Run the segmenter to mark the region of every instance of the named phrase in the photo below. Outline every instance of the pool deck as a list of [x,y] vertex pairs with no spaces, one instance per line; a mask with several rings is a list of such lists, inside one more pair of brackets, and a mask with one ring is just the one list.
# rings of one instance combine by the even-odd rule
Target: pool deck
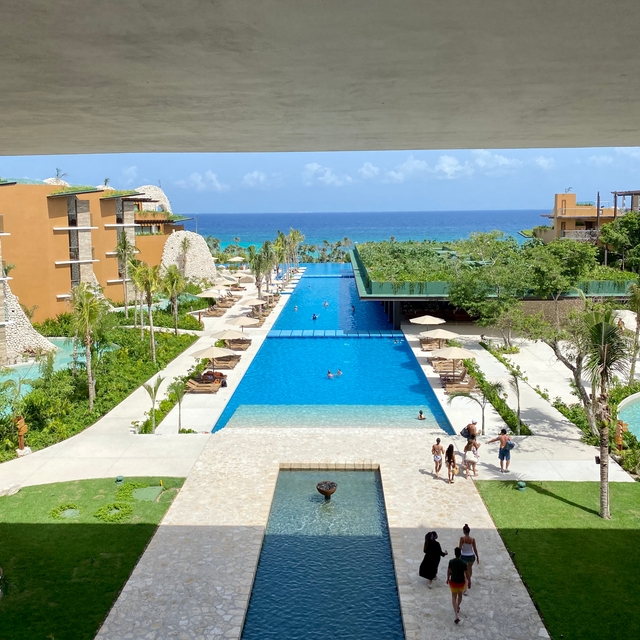
[[[479,467],[482,479],[506,479],[553,481],[599,481],[599,466],[594,462],[599,449],[581,442],[582,432],[533,389],[537,384],[542,389],[550,389],[552,397],[559,396],[571,403],[578,401],[572,394],[568,370],[557,361],[547,344],[521,341],[521,354],[505,356],[514,363],[521,366],[529,381],[520,385],[521,410],[522,421],[530,427],[533,436],[513,437],[518,445],[512,453],[511,467],[509,475],[500,473],[497,458],[497,443],[482,446]],[[402,328],[435,392],[457,433],[474,417],[480,422],[480,407],[471,400],[457,399],[449,406],[439,379],[420,348],[417,336],[423,327],[404,323]],[[478,328],[470,324],[448,324],[447,329],[459,334],[464,347],[476,354],[476,362],[489,381],[503,383],[509,405],[514,411],[517,405],[514,393],[509,386],[509,375],[505,366],[481,346]],[[487,409],[487,436],[493,437],[506,425],[490,405]],[[611,459],[608,479],[613,482],[634,482],[633,478]],[[483,330],[483,334],[491,336],[491,332]],[[486,442],[487,438],[480,438],[480,442]]]
[[[258,328],[245,328],[246,335],[252,338],[252,344],[234,370],[228,371],[228,387],[215,394],[186,394],[183,403],[183,424],[200,433],[178,436],[177,409],[173,410],[157,428],[156,436],[132,434],[132,421],[143,421],[150,407],[150,400],[146,391],[140,387],[93,425],[71,438],[27,456],[0,464],[0,489],[15,485],[26,486],[93,478],[124,476],[149,476],[186,477],[203,450],[210,437],[210,430],[246,371],[285,303],[287,296],[283,295],[263,326]],[[247,310],[240,300],[220,318],[203,318],[205,328],[198,340],[149,381],[154,382],[158,374],[164,378],[158,399],[165,398],[168,386],[174,377],[184,375],[196,362],[191,354],[212,344],[211,335],[225,327],[227,321]],[[256,286],[248,285],[242,299],[256,298]]]
[[[211,438],[98,634],[98,640],[186,638],[240,638],[279,468],[325,468],[329,479],[333,468],[361,469],[380,466],[402,613],[407,640],[468,638],[494,640],[548,637],[540,618],[471,479],[459,475],[453,486],[433,477],[430,450],[433,436],[420,429],[276,429],[224,429]],[[473,586],[462,605],[460,626],[454,624],[449,590],[445,583],[447,557],[441,564],[438,578],[430,590],[418,573],[425,533],[437,529],[441,544],[451,555],[467,522],[478,545],[481,564],[474,568]]]

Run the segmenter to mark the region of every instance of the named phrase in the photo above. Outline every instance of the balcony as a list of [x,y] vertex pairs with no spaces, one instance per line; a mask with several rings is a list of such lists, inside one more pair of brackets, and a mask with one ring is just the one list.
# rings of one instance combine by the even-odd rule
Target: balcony
[[597,242],[599,235],[599,231],[594,229],[590,230],[561,230],[561,238],[571,239],[576,241],[589,242]]

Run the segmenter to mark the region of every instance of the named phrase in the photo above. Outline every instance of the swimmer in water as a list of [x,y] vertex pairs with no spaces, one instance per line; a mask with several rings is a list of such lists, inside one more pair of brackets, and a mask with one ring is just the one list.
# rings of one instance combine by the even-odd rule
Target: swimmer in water
[[333,377],[333,375],[331,371],[329,369],[327,376],[330,379],[334,378]]
[[294,306],[294,312],[297,312],[298,311],[298,307],[296,306]]
[[341,369],[338,369],[336,374],[337,376],[341,376],[342,374],[342,373]]

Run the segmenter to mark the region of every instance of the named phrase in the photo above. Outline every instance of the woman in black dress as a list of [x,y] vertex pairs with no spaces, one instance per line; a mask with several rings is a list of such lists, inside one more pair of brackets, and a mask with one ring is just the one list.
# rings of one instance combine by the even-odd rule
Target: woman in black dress
[[432,531],[425,536],[425,541],[423,550],[425,555],[419,569],[419,575],[428,580],[428,585],[431,589],[432,581],[436,576],[441,558],[449,554],[447,551],[443,552],[440,544],[437,540],[438,536],[436,532]]

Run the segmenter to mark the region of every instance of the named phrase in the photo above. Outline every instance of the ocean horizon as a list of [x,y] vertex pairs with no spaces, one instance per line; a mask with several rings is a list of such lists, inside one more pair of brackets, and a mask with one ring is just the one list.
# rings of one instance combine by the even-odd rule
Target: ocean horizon
[[547,222],[542,216],[549,211],[545,209],[530,210],[508,210],[396,212],[318,213],[288,213],[184,214],[192,219],[185,221],[185,229],[195,231],[204,236],[210,235],[219,239],[223,247],[234,242],[234,238],[240,238],[240,246],[244,247],[274,239],[278,230],[286,232],[291,228],[299,229],[305,236],[304,242],[308,244],[322,244],[324,240],[332,243],[347,237],[353,242],[382,241],[394,236],[397,241],[431,239],[439,241],[448,241],[468,237],[470,233],[498,230],[521,241],[525,240],[518,232]]

